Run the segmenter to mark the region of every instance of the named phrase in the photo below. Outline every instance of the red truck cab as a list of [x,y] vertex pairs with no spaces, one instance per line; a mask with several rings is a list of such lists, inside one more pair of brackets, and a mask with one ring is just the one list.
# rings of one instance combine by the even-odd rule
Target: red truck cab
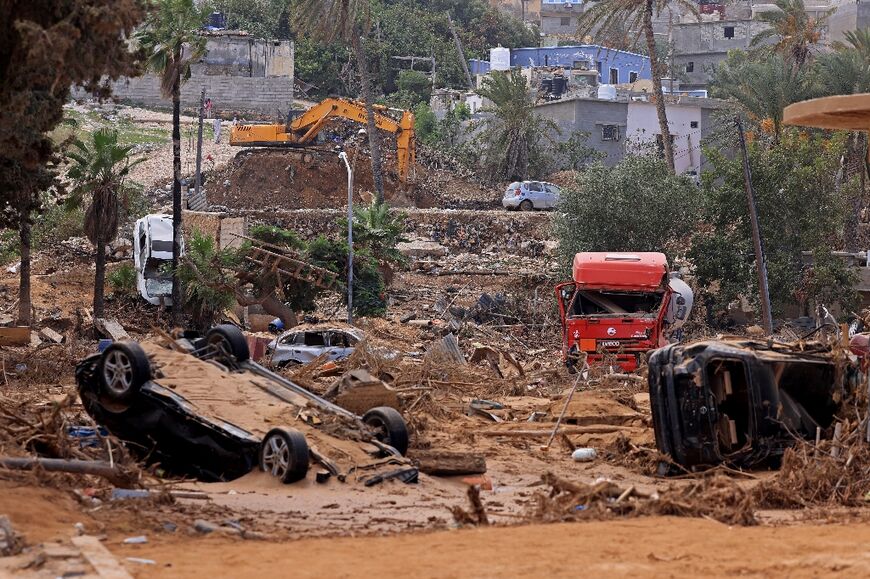
[[644,353],[667,344],[668,340],[664,333],[670,302],[674,293],[669,284],[668,266],[665,254],[652,252],[630,253],[584,252],[576,254],[573,263],[573,281],[560,284],[556,287],[562,330],[563,358],[571,371],[585,352],[589,365],[612,359],[623,371],[631,372],[637,369]]

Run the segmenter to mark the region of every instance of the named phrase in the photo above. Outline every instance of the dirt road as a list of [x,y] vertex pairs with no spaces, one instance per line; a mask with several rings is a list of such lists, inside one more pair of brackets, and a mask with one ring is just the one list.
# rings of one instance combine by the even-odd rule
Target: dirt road
[[490,528],[364,538],[307,539],[280,544],[213,539],[188,540],[168,539],[153,544],[110,546],[119,557],[143,557],[155,560],[158,565],[137,571],[136,577],[225,577],[229,568],[235,578],[299,577],[367,577],[391,575],[422,578],[449,577],[679,577],[720,576],[857,577],[870,575],[870,524],[810,525],[779,527],[732,527],[704,520],[659,517],[624,521]]

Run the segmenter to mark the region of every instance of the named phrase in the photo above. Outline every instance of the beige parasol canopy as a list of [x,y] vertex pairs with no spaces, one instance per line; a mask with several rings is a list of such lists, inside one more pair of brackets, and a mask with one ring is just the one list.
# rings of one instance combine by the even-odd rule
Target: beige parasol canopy
[[783,124],[818,128],[839,130],[870,131],[870,93],[863,94],[834,96],[808,100],[787,106],[784,110]]

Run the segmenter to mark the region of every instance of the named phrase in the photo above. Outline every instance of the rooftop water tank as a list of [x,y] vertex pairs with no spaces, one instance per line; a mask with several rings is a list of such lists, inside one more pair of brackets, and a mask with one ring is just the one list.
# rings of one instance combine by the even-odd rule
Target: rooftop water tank
[[510,49],[501,47],[498,47],[490,49],[490,60],[491,70],[498,71],[506,71],[510,69]]
[[598,86],[597,97],[602,100],[616,100],[617,92],[615,85],[607,84],[603,84]]

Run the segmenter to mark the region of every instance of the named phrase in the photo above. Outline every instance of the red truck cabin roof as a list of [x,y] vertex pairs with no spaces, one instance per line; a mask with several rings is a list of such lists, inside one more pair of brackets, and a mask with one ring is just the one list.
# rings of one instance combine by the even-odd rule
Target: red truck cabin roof
[[575,255],[573,266],[573,280],[579,285],[592,288],[621,289],[632,291],[653,291],[662,288],[668,267],[665,254],[655,252],[623,253],[617,252],[582,252]]

